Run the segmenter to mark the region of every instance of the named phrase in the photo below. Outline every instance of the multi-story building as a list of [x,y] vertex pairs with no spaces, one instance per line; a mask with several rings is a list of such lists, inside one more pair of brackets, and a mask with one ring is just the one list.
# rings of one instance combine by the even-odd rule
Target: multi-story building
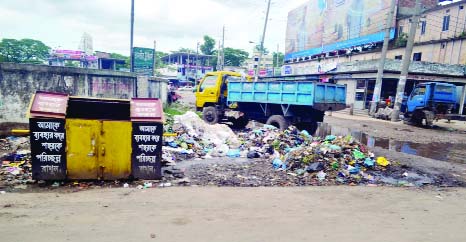
[[[289,13],[287,36],[287,53],[285,57],[285,64],[282,68],[282,75],[314,75],[316,79],[323,81],[330,81],[347,84],[347,103],[362,109],[368,108],[369,104],[373,97],[378,61],[380,60],[385,20],[389,10],[390,0],[368,1],[344,0],[323,1],[329,5],[316,7],[322,7],[322,16],[308,12],[314,10],[314,0]],[[406,88],[408,94],[416,83],[427,81],[442,81],[454,83],[458,86],[458,102],[464,105],[466,92],[466,23],[466,0],[458,1],[445,5],[437,5],[437,1],[429,0],[424,0],[422,5],[424,9],[416,32],[414,48],[411,56],[405,57],[405,48],[411,23],[411,19],[415,0],[399,0],[390,35],[390,40],[382,86],[381,99],[395,95],[399,76],[401,60],[408,57],[412,60]],[[348,15],[342,20],[320,25],[316,28],[315,23],[319,24],[319,18],[327,19],[326,10],[331,14]],[[311,24],[307,23],[307,27],[296,30],[296,26],[307,20],[310,16],[318,15]],[[359,16],[350,16],[350,12],[355,9],[359,10]],[[308,31],[314,31],[311,36]],[[334,26],[328,29],[327,25]],[[464,106],[459,107],[462,111]]]
[[[274,63],[273,62],[273,55],[267,54],[263,54],[260,63],[260,69],[259,76],[272,76],[273,74]],[[257,75],[256,74],[257,67],[259,63],[260,53],[259,51],[254,51],[251,58],[247,60],[245,64],[246,66],[248,71],[248,75],[253,76]]]
[[178,52],[174,52],[170,54],[161,58],[161,61],[169,67],[168,69],[176,70],[176,77],[171,77],[170,80],[176,80],[176,85],[193,85],[208,72],[213,72],[213,66],[211,65],[213,56],[211,55],[205,55],[193,53]]

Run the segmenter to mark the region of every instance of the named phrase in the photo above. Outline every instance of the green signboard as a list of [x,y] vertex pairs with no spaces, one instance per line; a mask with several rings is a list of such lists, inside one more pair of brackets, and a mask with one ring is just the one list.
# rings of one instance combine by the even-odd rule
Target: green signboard
[[137,47],[134,47],[133,50],[134,59],[133,60],[133,69],[136,74],[144,76],[152,76],[153,74],[154,58],[154,49]]

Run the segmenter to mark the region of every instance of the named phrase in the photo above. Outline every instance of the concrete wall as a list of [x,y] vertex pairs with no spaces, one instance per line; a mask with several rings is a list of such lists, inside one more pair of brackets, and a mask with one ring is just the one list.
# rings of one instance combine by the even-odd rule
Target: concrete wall
[[[79,68],[63,67],[9,63],[0,63],[0,123],[8,122],[19,123],[28,123],[26,117],[32,95],[37,91],[47,91],[65,93],[75,96],[126,99],[134,97],[137,91],[141,97],[149,97],[150,90],[148,78],[137,78],[134,74],[123,72],[118,72],[106,70],[85,69]],[[137,82],[139,88],[135,85],[137,79],[141,79]]]
[[168,90],[168,79],[164,78],[156,77],[138,77],[138,97],[153,98],[157,98],[162,99],[164,105],[167,104]]

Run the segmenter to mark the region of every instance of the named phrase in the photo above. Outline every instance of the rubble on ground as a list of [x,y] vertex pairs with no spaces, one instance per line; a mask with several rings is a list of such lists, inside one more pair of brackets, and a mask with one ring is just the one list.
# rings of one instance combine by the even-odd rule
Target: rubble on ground
[[[406,186],[441,185],[462,185],[454,180],[446,177],[428,175],[397,163],[375,155],[365,146],[350,136],[335,136],[317,137],[310,134],[305,130],[301,131],[292,126],[283,131],[269,125],[263,125],[252,122],[246,129],[233,131],[225,124],[208,125],[195,112],[187,112],[181,115],[172,115],[164,128],[166,132],[174,132],[172,136],[165,136],[162,151],[163,171],[164,177],[162,181],[116,181],[112,182],[94,181],[66,181],[54,182],[34,181],[31,177],[31,169],[29,143],[29,137],[10,137],[0,140],[0,156],[2,163],[0,174],[0,191],[6,187],[20,189],[25,189],[27,184],[35,183],[40,187],[48,187],[53,189],[59,187],[68,187],[76,190],[105,187],[134,187],[143,189],[157,187],[196,185],[239,186],[290,186],[343,184],[352,185],[383,185]],[[189,164],[180,169],[179,164]]]
[[[229,127],[221,124],[211,125],[206,124],[195,113],[188,113],[184,115],[176,116],[173,125],[173,131],[177,132],[177,136],[171,138],[165,143],[164,152],[165,162],[167,156],[170,165],[185,160],[197,160],[216,157],[223,160],[230,160],[226,164],[197,165],[192,169],[196,172],[187,171],[194,185],[206,185],[273,186],[283,184],[287,185],[344,184],[356,185],[360,184],[369,185],[385,184],[399,186],[420,186],[432,184],[444,184],[445,179],[437,179],[401,166],[397,163],[393,164],[384,157],[377,157],[365,146],[350,136],[338,136],[314,137],[304,130],[300,132],[296,127],[290,126],[287,130],[281,131],[272,126],[266,125],[255,127],[233,133]],[[251,165],[237,164],[230,159],[239,157],[252,159]],[[183,172],[177,170],[175,178],[172,172],[164,173],[166,178],[181,179]],[[260,167],[257,171],[253,167]],[[402,174],[411,174],[408,177]],[[238,180],[237,175],[243,178]]]
[[11,136],[0,140],[1,154],[0,159],[1,157],[0,184],[0,188],[11,187],[20,189],[24,189],[26,184],[31,184],[35,182],[32,178],[32,174],[31,157],[29,146],[29,139],[26,137],[17,137]]

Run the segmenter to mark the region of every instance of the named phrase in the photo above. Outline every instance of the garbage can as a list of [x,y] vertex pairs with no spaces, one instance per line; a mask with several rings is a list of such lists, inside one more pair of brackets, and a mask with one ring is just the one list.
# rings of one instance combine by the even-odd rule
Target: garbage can
[[163,109],[162,104],[159,99],[147,98],[131,99],[132,142],[132,174],[134,178],[141,179],[160,179],[162,176],[161,171],[163,124]]
[[[50,96],[63,98],[60,104],[48,104],[48,106],[64,106],[58,115],[50,111],[46,113],[55,117],[42,116],[38,122],[35,118],[31,118],[31,133],[33,127],[54,127],[57,134],[42,134],[40,130],[31,134],[31,151],[32,155],[36,157],[32,162],[34,179],[49,180],[76,179],[93,179],[110,180],[134,178],[149,179],[161,179],[161,148],[163,125],[163,113],[162,104],[159,99],[141,99],[135,98],[131,100],[75,97],[70,97],[63,94],[38,92],[35,96],[31,110],[31,115],[38,113],[32,109],[44,94]],[[43,118],[51,119],[50,124],[44,124]],[[48,173],[46,169],[53,169],[54,173]],[[44,165],[55,165],[51,167],[42,168]],[[45,142],[47,137],[54,142]]]
[[31,153],[32,173],[32,178],[36,180],[62,180],[66,178],[66,144],[65,117],[68,99],[68,95],[64,94],[44,92],[37,92],[33,97],[29,116]]

